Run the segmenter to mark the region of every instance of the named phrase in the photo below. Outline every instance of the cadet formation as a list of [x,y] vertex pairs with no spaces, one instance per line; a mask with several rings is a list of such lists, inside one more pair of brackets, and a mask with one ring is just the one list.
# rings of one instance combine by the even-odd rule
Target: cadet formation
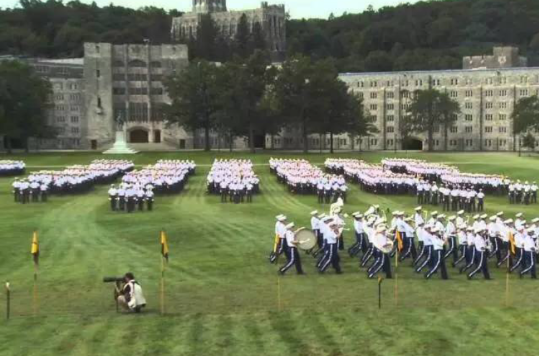
[[194,175],[196,168],[194,161],[166,160],[160,160],[155,165],[151,165],[138,170],[131,171],[122,177],[122,182],[118,186],[112,185],[108,191],[110,205],[111,211],[132,213],[136,211],[152,211],[156,194],[176,194],[181,192],[184,188],[189,176]]
[[[353,222],[354,242],[347,250],[349,257],[357,259],[359,268],[364,268],[369,279],[381,273],[387,278],[392,278],[391,260],[398,257],[399,263],[428,279],[436,275],[445,280],[450,278],[450,269],[455,274],[464,274],[470,280],[481,274],[485,280],[491,279],[489,268],[504,268],[509,273],[518,274],[521,278],[527,275],[536,280],[536,266],[539,243],[539,217],[527,220],[523,213],[516,214],[514,218],[507,218],[503,211],[491,216],[485,214],[467,215],[464,209],[450,216],[435,211],[429,214],[419,205],[411,215],[401,211],[394,211],[389,218],[378,206],[372,206],[365,213],[357,212],[352,214]],[[331,264],[337,274],[341,273],[339,249],[345,224],[341,207],[327,215],[311,212],[311,229],[317,240],[317,246],[305,254],[315,257],[315,265],[320,273],[324,273]],[[288,221],[287,217],[281,214],[276,217],[275,232],[277,239],[269,258],[271,263],[275,263],[280,254],[286,254],[286,263],[280,267],[279,274],[285,274],[291,267],[295,267],[298,274],[304,274],[297,245],[301,242],[295,237],[294,223]]]
[[208,193],[221,196],[221,202],[224,203],[228,202],[237,204],[246,202],[251,203],[254,195],[260,192],[259,179],[253,170],[253,163],[249,160],[222,160],[216,159],[213,164],[207,178],[207,189]]
[[24,174],[25,170],[25,163],[21,161],[7,160],[1,160],[0,163],[0,177],[13,176]]
[[346,183],[345,178],[342,174],[324,173],[321,169],[302,159],[277,159],[271,158],[269,162],[270,166],[270,171],[277,176],[279,182],[286,185],[291,193],[296,194],[316,194],[318,198],[318,203],[323,203],[327,204],[335,202],[340,198],[344,201],[346,201],[348,187]]
[[14,201],[23,204],[34,202],[46,202],[50,194],[64,195],[65,194],[78,194],[87,192],[97,184],[105,184],[109,183],[134,167],[133,162],[120,160],[93,160],[90,165],[81,165],[69,166],[63,170],[55,171],[41,171],[33,172],[25,179],[17,179],[12,183]]

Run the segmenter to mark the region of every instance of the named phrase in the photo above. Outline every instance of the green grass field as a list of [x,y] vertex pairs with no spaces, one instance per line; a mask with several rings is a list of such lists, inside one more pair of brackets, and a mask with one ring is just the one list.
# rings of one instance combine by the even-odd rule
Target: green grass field
[[[469,280],[450,268],[450,281],[441,281],[438,276],[426,281],[406,264],[399,267],[397,295],[394,280],[383,281],[382,311],[377,309],[377,281],[369,280],[353,259],[341,254],[344,275],[317,275],[312,257],[302,255],[306,276],[287,275],[278,282],[277,267],[266,262],[273,240],[274,216],[283,212],[298,225],[308,225],[310,210],[328,211],[329,207],[317,205],[315,196],[293,196],[269,174],[268,160],[272,154],[220,153],[196,153],[149,153],[128,157],[138,164],[150,164],[161,158],[194,159],[199,166],[183,194],[156,198],[155,211],[129,215],[110,212],[105,186],[98,187],[91,193],[77,196],[51,197],[50,202],[23,206],[13,202],[9,178],[0,179],[0,282],[10,281],[12,285],[12,320],[0,322],[0,355],[167,355],[515,355],[537,355],[539,346],[539,282],[510,276],[510,294],[506,301],[506,273],[491,266],[494,281]],[[206,174],[215,157],[249,157],[256,163],[255,170],[260,176],[262,193],[251,205],[220,204],[220,198],[206,195]],[[403,154],[399,156],[451,163],[468,172],[498,173],[525,180],[539,179],[538,159],[507,154]],[[104,275],[120,275],[128,271],[133,271],[145,290],[149,305],[142,315],[116,314],[111,287],[101,282]],[[364,195],[356,186],[352,186],[345,211],[365,210],[371,204],[412,212],[414,197]],[[36,154],[8,157],[22,159],[31,167],[49,167],[57,169],[70,164],[85,164],[102,155],[75,154]],[[160,249],[158,232],[164,227],[169,235],[170,261],[166,273],[166,316],[159,314]],[[32,305],[33,265],[29,251],[33,228],[39,229],[41,249],[38,291],[40,312],[34,317]],[[504,198],[487,197],[486,206],[489,214],[502,210],[510,215],[522,210],[528,218],[539,216],[539,206],[509,206]],[[322,164],[327,156],[275,153],[274,157],[304,157],[317,164]],[[353,157],[375,162],[390,154],[347,154],[333,157]],[[5,307],[5,295],[1,292],[0,311]],[[345,244],[350,245],[353,237],[348,233]]]

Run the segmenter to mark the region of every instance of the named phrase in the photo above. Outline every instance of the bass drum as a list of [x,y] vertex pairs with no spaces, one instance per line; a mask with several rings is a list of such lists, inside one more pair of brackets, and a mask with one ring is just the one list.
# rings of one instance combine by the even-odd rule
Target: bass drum
[[302,250],[310,250],[314,248],[317,242],[317,239],[314,233],[307,229],[303,228],[296,232],[295,237],[295,238],[297,242],[297,247]]

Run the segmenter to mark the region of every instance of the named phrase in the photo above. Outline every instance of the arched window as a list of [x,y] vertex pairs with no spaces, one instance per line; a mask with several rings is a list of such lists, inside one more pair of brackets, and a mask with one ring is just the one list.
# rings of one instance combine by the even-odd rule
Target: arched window
[[161,68],[162,66],[161,62],[157,61],[152,61],[150,64],[151,67],[154,68]]
[[144,61],[138,60],[132,60],[130,61],[129,62],[129,67],[146,67],[146,63]]
[[113,67],[122,67],[124,66],[124,62],[120,60],[115,60],[113,63]]

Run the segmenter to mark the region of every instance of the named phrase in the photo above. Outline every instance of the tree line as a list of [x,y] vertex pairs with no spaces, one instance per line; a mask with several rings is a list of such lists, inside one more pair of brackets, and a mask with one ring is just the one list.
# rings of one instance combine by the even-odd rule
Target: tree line
[[[518,45],[522,53],[528,56],[532,65],[539,65],[539,2],[527,0],[447,0],[443,1],[428,1],[383,8],[376,11],[371,7],[362,13],[331,16],[327,19],[287,19],[287,56],[304,55],[315,61],[332,57],[339,72],[446,69],[460,68],[462,56],[490,53],[493,44]],[[169,43],[172,18],[181,14],[177,11],[167,11],[154,7],[144,7],[136,10],[112,5],[101,7],[76,1],[63,2],[59,0],[21,0],[18,8],[0,9],[0,54],[16,54],[45,57],[77,57],[83,55],[83,41],[98,41],[116,43],[142,43],[147,38],[153,43]],[[192,58],[223,61],[230,60],[236,55],[245,58],[263,45],[259,27],[249,36],[241,21],[235,38],[221,38],[211,19],[206,18],[201,23],[200,39],[184,38],[191,50]]]
[[230,144],[238,137],[246,137],[250,151],[255,152],[255,135],[279,135],[283,128],[296,128],[300,130],[305,153],[309,150],[308,136],[312,134],[330,134],[330,150],[333,151],[333,136],[344,133],[354,136],[364,136],[376,131],[363,112],[362,99],[350,92],[345,83],[338,79],[338,72],[331,60],[313,62],[307,57],[300,56],[286,61],[278,68],[269,64],[268,56],[262,51],[258,50],[246,59],[238,57],[220,66],[203,60],[194,60],[185,70],[169,79],[165,84],[168,94],[172,101],[166,111],[167,120],[170,125],[176,123],[190,130],[203,130],[205,138],[205,150],[210,150],[210,133],[216,132],[227,137]]

